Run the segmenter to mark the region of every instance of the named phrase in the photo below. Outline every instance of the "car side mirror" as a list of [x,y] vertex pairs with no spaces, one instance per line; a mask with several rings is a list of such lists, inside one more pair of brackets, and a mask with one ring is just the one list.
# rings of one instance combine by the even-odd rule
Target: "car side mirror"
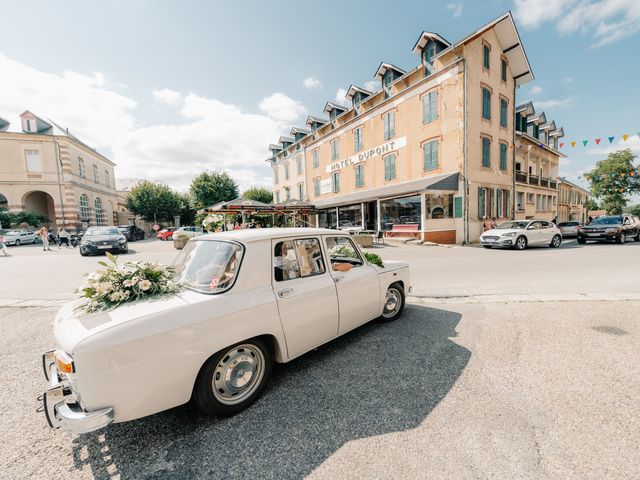
[[332,262],[332,267],[334,271],[345,272],[349,271],[352,269],[352,265],[348,263],[336,262]]

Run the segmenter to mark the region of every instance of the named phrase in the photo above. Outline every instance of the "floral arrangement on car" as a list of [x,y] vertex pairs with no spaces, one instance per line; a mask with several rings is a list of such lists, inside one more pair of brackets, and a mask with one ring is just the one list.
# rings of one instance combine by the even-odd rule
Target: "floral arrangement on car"
[[[330,255],[340,256],[350,258],[357,258],[357,255],[352,249],[345,246],[337,245],[330,248]],[[375,265],[381,268],[384,268],[384,264],[382,258],[378,255],[373,253],[367,252],[363,252],[364,256],[368,263]]]
[[103,261],[97,262],[106,268],[87,275],[86,281],[75,291],[88,300],[78,307],[88,313],[112,309],[123,303],[150,297],[177,292],[181,289],[180,285],[173,280],[173,273],[171,267],[154,262],[128,262],[119,267],[116,257],[106,251],[109,263]]

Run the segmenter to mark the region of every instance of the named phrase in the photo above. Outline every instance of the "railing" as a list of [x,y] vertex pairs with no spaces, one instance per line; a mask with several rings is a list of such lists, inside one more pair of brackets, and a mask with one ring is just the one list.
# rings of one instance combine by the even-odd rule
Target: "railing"
[[557,188],[557,182],[553,180],[550,180],[549,183],[549,187],[555,189]]
[[525,183],[527,183],[527,175],[525,172],[516,170],[515,174],[516,176],[516,182]]
[[549,185],[549,179],[547,178],[540,178],[540,186],[544,187],[548,187]]
[[539,185],[539,180],[538,176],[530,174],[529,176],[528,183],[531,185]]

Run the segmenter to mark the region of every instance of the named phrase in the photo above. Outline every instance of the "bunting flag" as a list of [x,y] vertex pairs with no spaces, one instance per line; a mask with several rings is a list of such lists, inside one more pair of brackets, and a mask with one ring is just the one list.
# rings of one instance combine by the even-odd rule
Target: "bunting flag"
[[560,143],[559,146],[561,148],[563,148],[564,144],[565,143]]
[[629,134],[623,134],[622,136],[624,141],[628,141],[627,140],[629,136]]
[[582,142],[584,147],[585,146],[586,146],[588,142],[588,140],[583,140]]
[[595,141],[596,144],[599,145],[601,140],[601,138],[596,138]]
[[571,145],[572,148],[575,147],[576,143],[577,142],[573,141],[572,140]]
[[609,138],[608,136],[608,138],[610,145],[613,141],[615,137],[614,136],[610,136]]

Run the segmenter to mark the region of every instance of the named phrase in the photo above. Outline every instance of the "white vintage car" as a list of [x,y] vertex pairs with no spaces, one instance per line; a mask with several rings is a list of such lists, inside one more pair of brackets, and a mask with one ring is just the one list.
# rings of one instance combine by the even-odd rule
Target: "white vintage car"
[[133,420],[183,404],[193,399],[200,409],[213,416],[230,416],[246,408],[261,394],[270,377],[273,362],[285,363],[373,319],[393,320],[401,315],[410,285],[409,269],[406,263],[386,261],[384,269],[368,263],[360,249],[347,234],[328,229],[291,228],[241,230],[201,236],[190,240],[175,261],[176,277],[186,288],[176,295],[124,304],[114,310],[91,314],[81,313],[76,303],[67,304],[57,314],[53,326],[58,348],[43,354],[43,369],[50,386],[43,396],[45,414],[50,425],[76,433],[89,432],[113,423]]

